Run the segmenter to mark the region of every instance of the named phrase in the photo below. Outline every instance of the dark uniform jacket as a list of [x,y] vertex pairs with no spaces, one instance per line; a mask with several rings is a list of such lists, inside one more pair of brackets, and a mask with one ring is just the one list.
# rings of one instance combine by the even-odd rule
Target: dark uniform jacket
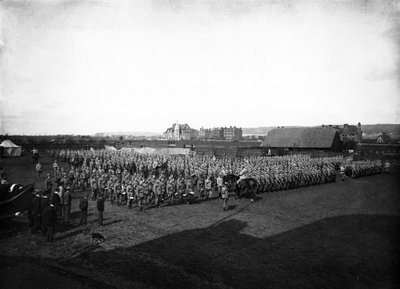
[[46,208],[48,207],[50,202],[48,197],[43,197],[40,199],[40,203],[41,211],[44,212],[45,212]]
[[66,205],[71,205],[72,199],[71,193],[68,189],[64,194],[63,199],[63,203]]
[[79,205],[80,210],[87,210],[88,208],[88,203],[87,199],[81,199]]
[[100,197],[97,201],[97,209],[100,211],[104,211],[104,200],[101,198]]
[[61,201],[60,197],[57,193],[53,192],[51,195],[51,203],[53,203],[57,209],[60,205]]
[[32,199],[31,214],[32,216],[36,216],[41,214],[41,198],[37,196],[34,196]]
[[57,215],[56,208],[54,206],[50,206],[50,205],[46,208],[45,213],[45,214],[47,222],[47,226],[50,227],[55,227],[57,222]]

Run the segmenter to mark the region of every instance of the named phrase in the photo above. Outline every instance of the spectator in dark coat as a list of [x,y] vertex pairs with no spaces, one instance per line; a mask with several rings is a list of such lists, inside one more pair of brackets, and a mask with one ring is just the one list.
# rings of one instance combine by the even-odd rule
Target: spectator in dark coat
[[45,193],[41,198],[40,205],[40,209],[42,213],[41,216],[41,231],[43,236],[46,236],[47,232],[47,219],[45,213],[46,208],[49,206],[49,199],[47,195]]
[[79,205],[80,211],[81,209],[81,214],[80,225],[84,224],[85,225],[87,224],[87,220],[88,202],[86,194],[80,201]]
[[100,196],[97,200],[98,219],[98,223],[99,227],[102,227],[103,225],[103,220],[104,204],[104,200],[102,196]]
[[65,191],[63,200],[64,212],[64,218],[65,222],[69,222],[71,209],[72,197],[70,189],[70,187],[67,187],[66,191]]
[[47,222],[47,242],[53,242],[56,229],[57,219],[57,212],[54,204],[52,203],[51,202],[47,208],[46,207],[45,214]]
[[32,200],[30,211],[31,228],[31,232],[34,233],[38,233],[40,229],[41,223],[41,197],[39,192],[36,192]]
[[48,172],[47,177],[45,180],[46,191],[47,193],[51,193],[53,184],[53,182],[51,178],[49,173]]
[[53,192],[52,192],[50,196],[50,203],[52,203],[56,209],[56,212],[58,212],[60,205],[61,207],[61,202],[58,190],[57,190]]

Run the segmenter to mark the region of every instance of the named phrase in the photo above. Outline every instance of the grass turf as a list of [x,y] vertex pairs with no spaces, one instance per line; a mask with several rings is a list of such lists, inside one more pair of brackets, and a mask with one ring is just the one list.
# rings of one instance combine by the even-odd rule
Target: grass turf
[[[61,224],[54,244],[46,244],[42,237],[29,234],[25,219],[16,219],[2,224],[0,235],[1,254],[0,279],[11,288],[18,288],[15,282],[8,282],[17,276],[34,277],[42,282],[33,282],[31,288],[43,288],[54,283],[52,277],[41,279],[37,276],[61,276],[65,286],[92,288],[96,287],[183,288],[398,288],[400,284],[397,276],[399,265],[399,182],[396,167],[391,175],[378,175],[331,184],[261,195],[262,200],[254,204],[247,200],[230,200],[231,210],[223,213],[220,199],[195,205],[185,205],[148,210],[144,213],[106,203],[105,226],[97,229],[94,202],[90,202],[89,225],[85,227],[78,227],[79,213],[76,200],[83,194],[77,191],[73,204],[73,224]],[[36,181],[38,187],[44,186],[44,181],[36,178],[33,164],[28,157],[3,160],[3,166],[7,171],[9,180],[24,184]],[[91,229],[100,232],[107,238],[105,242],[97,245],[90,242],[88,234]],[[44,171],[51,171],[52,162],[47,156],[43,156]],[[32,266],[37,269],[30,270],[25,266]]]

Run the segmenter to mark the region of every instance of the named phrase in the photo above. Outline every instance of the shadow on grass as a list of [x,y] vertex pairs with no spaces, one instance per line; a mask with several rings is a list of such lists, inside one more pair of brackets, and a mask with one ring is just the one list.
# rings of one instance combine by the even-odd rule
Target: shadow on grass
[[235,204],[236,205],[228,205],[227,210],[230,211],[228,210],[233,210],[237,208],[239,205]]
[[121,222],[122,222],[122,219],[117,219],[119,220],[114,220],[109,222],[105,222],[104,221],[103,226],[106,226]]
[[[79,221],[81,217],[81,213],[82,215],[81,211],[73,211],[72,213],[71,211],[70,218],[71,219],[77,221]],[[87,215],[89,217],[94,215],[94,213],[89,211]]]
[[82,233],[88,232],[88,229],[84,228],[81,228],[77,229],[66,234],[61,236],[57,236],[56,234],[55,240],[57,241],[72,237],[78,235]]
[[30,229],[28,223],[26,222],[21,222],[20,220],[12,218],[8,218],[6,219],[0,219],[0,240],[3,239],[9,238],[18,234],[19,232]]
[[172,288],[220,288],[226,286],[234,288],[396,288],[400,284],[398,276],[400,255],[398,247],[400,218],[392,216],[370,215],[351,215],[326,219],[267,238],[258,238],[240,233],[247,226],[246,222],[233,219],[217,223],[205,229],[190,230],[170,235],[135,246],[107,251],[91,252],[70,260],[63,265],[74,266],[81,264],[94,264],[97,272],[113,272],[115,278],[134,283],[139,281],[155,287]]

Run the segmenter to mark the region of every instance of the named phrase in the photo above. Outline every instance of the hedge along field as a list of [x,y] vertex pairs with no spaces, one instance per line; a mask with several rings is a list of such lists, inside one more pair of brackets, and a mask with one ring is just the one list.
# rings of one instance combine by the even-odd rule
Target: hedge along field
[[[53,244],[47,244],[43,237],[29,234],[26,217],[1,223],[0,243],[0,279],[7,288],[17,288],[23,279],[32,280],[30,288],[42,288],[56,284],[60,288],[106,288],[110,287],[119,288],[135,287],[142,288],[368,288],[398,288],[399,251],[400,205],[398,169],[394,167],[390,175],[377,175],[330,184],[260,195],[261,199],[258,203],[230,198],[230,210],[223,213],[220,199],[198,204],[151,209],[141,214],[136,208],[118,207],[107,202],[105,212],[105,226],[99,229],[96,225],[95,203],[90,200],[89,223],[88,227],[79,227],[79,212],[76,204],[83,192],[75,192],[72,211],[73,224],[60,224],[60,229]],[[3,159],[3,165],[10,181],[25,184],[36,180],[39,187],[44,186],[44,180],[37,180],[33,164],[28,156],[17,159]],[[99,244],[92,244],[88,234],[92,229],[105,235],[106,241]],[[44,165],[44,172],[51,171],[52,160],[45,155],[40,159]]]

